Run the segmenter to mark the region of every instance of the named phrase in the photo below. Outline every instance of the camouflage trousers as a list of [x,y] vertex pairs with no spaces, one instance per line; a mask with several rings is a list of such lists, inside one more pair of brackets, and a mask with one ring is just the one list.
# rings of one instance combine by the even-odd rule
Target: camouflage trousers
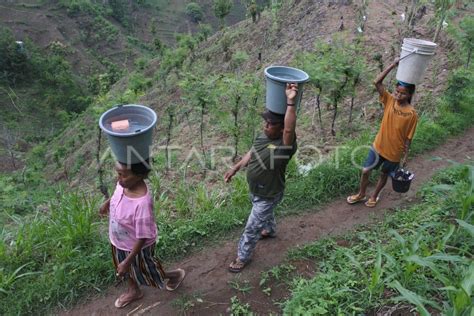
[[276,223],[274,216],[274,209],[282,199],[283,195],[283,192],[273,198],[264,198],[251,194],[252,209],[243,233],[239,241],[237,254],[239,259],[243,262],[248,262],[256,245],[257,241],[261,238],[261,234],[262,230],[266,230],[271,235],[275,235]]

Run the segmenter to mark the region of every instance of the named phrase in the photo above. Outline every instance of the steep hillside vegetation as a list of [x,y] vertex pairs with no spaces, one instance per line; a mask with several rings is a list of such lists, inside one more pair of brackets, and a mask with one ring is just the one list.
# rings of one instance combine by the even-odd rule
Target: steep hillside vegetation
[[[164,51],[162,55],[141,65],[129,76],[115,85],[109,93],[98,99],[95,106],[66,130],[57,141],[50,143],[46,156],[50,163],[58,150],[63,152],[51,172],[55,179],[68,178],[74,184],[74,174],[65,174],[63,170],[76,170],[82,180],[95,178],[96,167],[91,168],[98,141],[96,123],[99,115],[110,106],[120,103],[140,103],[153,107],[160,117],[155,136],[155,159],[164,162],[164,144],[186,147],[194,146],[204,155],[215,144],[232,146],[237,140],[239,153],[246,149],[258,127],[259,121],[255,114],[264,108],[263,68],[271,64],[297,65],[308,71],[314,79],[329,82],[335,86],[344,79],[344,74],[335,72],[335,62],[357,70],[359,78],[352,89],[346,89],[338,107],[334,128],[331,122],[336,109],[330,91],[320,91],[316,81],[306,88],[303,105],[300,111],[299,136],[303,143],[317,145],[323,155],[344,136],[366,129],[381,114],[370,81],[378,71],[399,54],[401,39],[405,36],[432,37],[434,30],[428,23],[434,16],[433,6],[428,8],[427,14],[418,17],[412,30],[401,21],[402,10],[397,1],[379,3],[353,2],[338,4],[310,1],[296,1],[266,9],[255,24],[250,18],[240,23],[238,27],[224,29],[206,40],[204,35],[179,37],[177,49]],[[455,52],[455,45],[443,35],[437,55],[418,90],[415,100],[420,112],[433,112],[432,102],[442,89],[451,60],[446,56]],[[241,103],[237,107],[242,121],[236,125],[242,132],[241,139],[234,139],[232,109],[237,97]],[[324,56],[326,65],[313,69],[306,53]],[[328,43],[341,53],[337,61],[331,51],[323,52]],[[195,163],[194,173],[210,176],[200,165]],[[200,144],[200,137],[187,137],[198,133],[202,125],[204,144]],[[188,157],[189,152],[181,153],[181,163]],[[323,117],[318,119],[318,105]],[[347,126],[348,120],[354,121]]]
[[[197,32],[202,29],[209,34],[219,27],[219,23],[213,12],[210,0],[198,1],[203,15],[197,22],[186,13],[187,1],[168,1],[164,0],[134,1],[117,0],[113,1],[5,1],[0,4],[0,34],[2,43],[1,54],[0,107],[7,114],[0,119],[1,135],[0,170],[15,170],[23,165],[24,153],[40,140],[49,139],[54,136],[79,113],[90,105],[94,97],[109,90],[115,82],[135,68],[135,63],[142,65],[147,59],[157,57],[167,46],[174,47],[177,34]],[[231,24],[243,18],[247,10],[237,1],[226,18],[226,23]]]
[[[90,0],[68,1],[40,1],[2,2],[0,13],[0,25],[11,29],[17,41],[29,38],[43,50],[55,42],[63,43],[69,50],[68,58],[75,70],[81,73],[89,73],[108,61],[126,68],[132,66],[136,58],[155,51],[154,43],[157,39],[167,45],[174,45],[176,34],[197,31],[198,25],[188,18],[185,11],[187,1],[150,0],[146,1],[96,1]],[[204,16],[199,22],[211,24],[215,30],[219,27],[210,5],[211,1],[200,0]],[[245,14],[245,9],[237,0],[227,19],[228,24],[232,24],[242,19]]]

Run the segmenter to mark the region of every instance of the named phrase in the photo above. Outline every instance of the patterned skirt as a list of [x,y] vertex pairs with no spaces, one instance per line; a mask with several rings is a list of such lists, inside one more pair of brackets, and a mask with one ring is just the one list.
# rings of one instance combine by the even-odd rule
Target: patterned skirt
[[[155,244],[144,248],[136,255],[134,260],[131,265],[127,277],[131,277],[137,284],[155,287],[162,289],[165,287],[165,273],[160,262],[154,255]],[[130,251],[125,251],[117,248],[111,244],[114,265],[116,270],[120,262],[122,262],[130,253]]]

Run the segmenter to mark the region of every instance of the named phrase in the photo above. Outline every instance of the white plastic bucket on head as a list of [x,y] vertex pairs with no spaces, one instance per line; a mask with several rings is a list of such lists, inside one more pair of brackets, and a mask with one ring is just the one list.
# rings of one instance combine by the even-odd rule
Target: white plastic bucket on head
[[295,106],[299,107],[303,91],[303,84],[309,80],[309,77],[307,73],[301,70],[295,68],[283,66],[271,66],[266,68],[264,72],[266,79],[266,108],[275,113],[282,114],[286,114],[286,108],[287,100],[285,91],[287,83],[298,83],[298,93],[295,100]]
[[411,38],[405,38],[403,42],[401,49],[400,61],[397,69],[396,80],[411,84],[418,84],[423,77],[425,71],[430,61],[434,55],[437,44],[429,41]]
[[[99,126],[106,134],[115,158],[120,162],[128,165],[143,162],[150,157],[150,147],[152,143],[152,133],[157,121],[157,115],[153,110],[143,105],[130,104],[128,105],[120,105],[110,109],[101,115],[99,122]],[[127,122],[121,129],[116,129],[112,128],[112,123],[120,121]]]

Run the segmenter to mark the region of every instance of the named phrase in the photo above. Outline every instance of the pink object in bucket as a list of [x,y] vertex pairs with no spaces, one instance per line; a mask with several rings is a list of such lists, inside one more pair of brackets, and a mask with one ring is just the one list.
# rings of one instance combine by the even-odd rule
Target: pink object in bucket
[[121,121],[116,121],[111,123],[111,126],[112,130],[116,131],[119,130],[125,130],[129,128],[129,121],[127,120],[119,120]]

